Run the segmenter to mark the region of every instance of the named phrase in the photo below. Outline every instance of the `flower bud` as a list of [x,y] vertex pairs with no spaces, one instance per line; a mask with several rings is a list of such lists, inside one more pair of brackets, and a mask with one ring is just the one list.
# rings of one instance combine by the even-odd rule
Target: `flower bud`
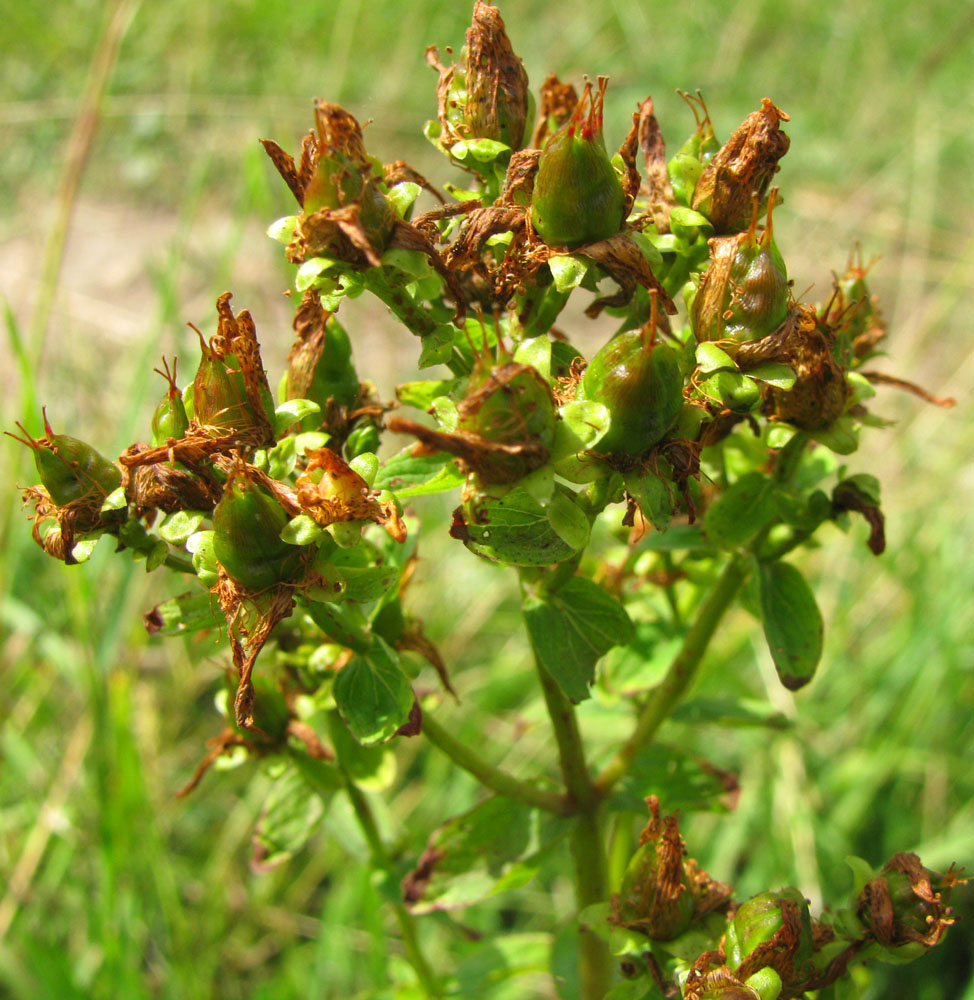
[[716,138],[710,116],[701,94],[690,95],[681,91],[680,95],[690,107],[696,122],[696,131],[684,144],[667,164],[667,170],[675,198],[683,205],[690,206],[697,182],[705,168],[721,146]]
[[718,235],[739,232],[747,227],[753,198],[763,199],[780,160],[788,150],[791,139],[779,129],[780,121],[789,121],[788,115],[774,105],[770,99],[764,97],[761,109],[749,115],[707,165],[695,186],[691,207],[707,216]]
[[118,468],[85,442],[67,435],[54,434],[44,411],[45,436],[35,440],[21,425],[16,424],[26,438],[20,438],[7,433],[33,450],[35,466],[42,484],[53,502],[60,508],[88,498],[99,501],[121,486],[121,474]]
[[759,204],[755,197],[750,228],[743,234],[710,239],[711,262],[694,300],[690,316],[697,341],[727,339],[739,342],[755,340],[770,334],[779,327],[787,315],[789,288],[784,261],[773,240],[772,217],[776,188],[769,197],[766,226],[760,237],[756,233]]
[[246,466],[238,466],[232,473],[213,515],[214,534],[213,543],[216,558],[231,579],[241,586],[253,591],[261,591],[281,583],[290,581],[300,574],[307,549],[285,543],[280,536],[289,519],[287,513],[271,495],[251,480]]
[[531,219],[534,227],[548,245],[574,247],[607,239],[619,232],[624,222],[626,199],[620,179],[612,165],[602,137],[603,104],[607,78],[599,76],[598,89],[593,98],[592,83],[587,82],[583,93],[568,122],[547,141],[540,157],[532,202]]
[[622,333],[610,340],[589,363],[578,389],[578,398],[604,404],[609,410],[611,421],[608,432],[598,443],[598,452],[625,454],[636,457],[646,452],[660,441],[678,418],[683,406],[683,382],[677,351],[655,340],[656,307],[654,294],[651,319],[643,328]]

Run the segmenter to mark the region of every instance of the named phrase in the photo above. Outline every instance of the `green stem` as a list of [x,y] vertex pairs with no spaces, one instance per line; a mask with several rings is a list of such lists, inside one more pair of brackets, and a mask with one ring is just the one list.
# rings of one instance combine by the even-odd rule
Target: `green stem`
[[[358,822],[370,849],[373,868],[383,871],[391,877],[395,876],[393,864],[379,833],[370,805],[360,788],[355,784],[346,770],[341,767],[346,789]],[[421,949],[414,918],[399,900],[392,903],[399,926],[407,960],[413,969],[426,996],[432,998],[441,998],[443,994]]]
[[[576,810],[576,825],[572,837],[572,849],[575,866],[576,899],[579,911],[592,904],[605,901],[609,896],[605,851],[601,819],[601,799],[593,783],[585,758],[582,740],[573,706],[554,679],[540,664],[536,664],[539,678],[558,747],[560,764],[568,795]],[[601,1000],[611,986],[613,969],[612,960],[606,942],[583,924],[579,929],[579,953],[580,995],[583,1000]]]
[[651,693],[651,699],[642,711],[632,734],[593,782],[597,791],[604,795],[625,775],[639,751],[651,741],[661,723],[666,719],[681,699],[695,678],[704,654],[723,615],[748,576],[748,558],[736,553],[727,564],[708,595],[699,608],[694,622],[686,634],[682,645],[663,679]]
[[486,761],[480,752],[458,740],[428,714],[423,715],[422,734],[460,767],[476,777],[481,784],[500,794],[528,805],[563,815],[570,815],[570,804],[565,797],[554,792],[544,790],[516,778]]

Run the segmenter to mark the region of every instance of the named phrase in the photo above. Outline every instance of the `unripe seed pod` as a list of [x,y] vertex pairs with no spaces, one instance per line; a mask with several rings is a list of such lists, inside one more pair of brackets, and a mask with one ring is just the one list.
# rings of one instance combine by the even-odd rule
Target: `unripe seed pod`
[[612,165],[602,137],[603,105],[607,79],[599,76],[597,93],[593,96],[591,83],[587,82],[583,93],[568,122],[547,141],[539,159],[532,203],[531,222],[546,244],[556,246],[574,247],[607,239],[619,232],[625,220],[626,199],[620,179]]
[[758,200],[754,199],[751,225],[747,232],[735,236],[719,237],[710,240],[711,263],[694,300],[691,315],[693,328],[698,341],[727,339],[739,342],[757,340],[775,331],[786,318],[789,299],[789,287],[784,261],[773,240],[772,215],[777,188],[773,189],[769,198],[766,226],[761,236],[757,236]]
[[216,558],[231,579],[240,585],[254,591],[261,591],[278,584],[294,580],[301,572],[306,553],[304,548],[288,544],[279,537],[290,518],[276,500],[251,480],[245,467],[233,471],[213,515],[214,537],[213,542]]
[[181,393],[176,384],[176,358],[174,360],[171,371],[164,357],[163,362],[164,370],[154,369],[167,380],[168,388],[166,395],[157,406],[151,422],[153,442],[156,446],[163,446],[171,439],[178,440],[184,437],[189,427],[189,422]]
[[42,484],[55,504],[61,508],[90,496],[106,497],[121,485],[121,473],[117,467],[85,442],[67,435],[54,434],[44,411],[45,438],[35,439],[19,424],[17,425],[26,438],[20,438],[7,433],[33,450],[35,466]]
[[678,354],[674,349],[655,341],[656,297],[653,293],[650,321],[643,328],[622,333],[610,340],[589,363],[578,389],[578,398],[603,404],[608,408],[611,420],[609,430],[598,443],[597,451],[635,456],[643,454],[662,440],[679,416],[683,406],[683,378],[680,371]]

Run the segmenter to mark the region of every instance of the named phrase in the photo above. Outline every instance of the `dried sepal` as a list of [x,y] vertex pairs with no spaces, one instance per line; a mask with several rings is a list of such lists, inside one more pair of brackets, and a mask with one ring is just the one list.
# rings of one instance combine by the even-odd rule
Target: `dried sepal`
[[540,88],[540,100],[537,118],[531,138],[531,147],[540,149],[549,137],[560,129],[571,117],[579,101],[579,96],[573,84],[561,82],[555,73],[551,73],[546,78]]
[[638,122],[637,127],[638,147],[643,157],[644,173],[641,191],[646,198],[648,210],[658,233],[662,234],[670,231],[669,215],[676,201],[667,166],[665,141],[654,112],[654,106],[651,96],[647,96],[638,109]]
[[377,491],[371,491],[364,479],[335,452],[327,448],[308,451],[309,464],[296,483],[296,500],[302,512],[308,514],[318,524],[324,526],[342,522],[371,521],[383,526],[396,541],[403,542],[406,536],[405,526],[394,502],[379,502]]
[[749,114],[707,165],[696,184],[692,200],[692,207],[708,217],[718,235],[739,232],[748,226],[753,196],[763,199],[780,160],[788,150],[791,140],[780,128],[780,122],[789,120],[788,115],[767,98],[762,98],[762,109]]

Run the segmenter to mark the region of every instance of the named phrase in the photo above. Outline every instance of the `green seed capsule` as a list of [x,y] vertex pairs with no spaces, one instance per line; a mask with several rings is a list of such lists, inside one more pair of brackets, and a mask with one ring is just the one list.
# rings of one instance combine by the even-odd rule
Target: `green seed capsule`
[[679,416],[683,407],[683,380],[676,351],[654,340],[652,332],[656,315],[654,307],[650,323],[640,330],[627,331],[610,340],[589,363],[579,387],[578,398],[604,404],[609,410],[611,422],[609,430],[596,447],[599,452],[641,455],[662,440]]
[[179,440],[184,437],[188,429],[189,423],[181,393],[176,384],[176,363],[175,358],[171,372],[167,362],[163,359],[164,370],[154,369],[168,381],[168,391],[157,407],[151,422],[154,446],[163,446],[171,439]]
[[591,82],[587,82],[582,96],[567,123],[547,141],[539,159],[531,212],[532,224],[545,242],[553,246],[574,247],[607,239],[619,232],[624,221],[626,199],[620,179],[612,165],[602,136],[602,117],[606,78],[600,76],[597,92],[593,98]]
[[226,486],[224,494],[214,511],[214,552],[219,563],[235,582],[253,591],[261,591],[277,584],[293,580],[300,575],[306,549],[283,542],[279,536],[290,519],[276,500],[252,481],[245,471],[232,475]]
[[[728,933],[728,959],[731,964],[741,966],[752,952],[782,932],[788,948],[787,967],[793,975],[802,976],[811,960],[813,949],[811,921],[807,902],[797,889],[789,887],[778,892],[764,892],[752,898],[740,906],[734,915],[732,933]],[[775,971],[782,972],[783,965]]]
[[755,199],[750,228],[743,234],[710,239],[711,263],[694,300],[691,315],[694,331],[698,341],[728,339],[741,343],[759,339],[775,331],[787,317],[790,292],[784,261],[773,239],[772,216],[777,188],[769,196],[766,228],[757,236],[758,203]]
[[118,468],[85,442],[70,436],[55,434],[44,412],[45,437],[35,440],[21,425],[17,425],[26,437],[22,438],[10,435],[33,450],[35,466],[42,484],[56,505],[62,507],[91,496],[105,497],[121,485],[121,474]]

